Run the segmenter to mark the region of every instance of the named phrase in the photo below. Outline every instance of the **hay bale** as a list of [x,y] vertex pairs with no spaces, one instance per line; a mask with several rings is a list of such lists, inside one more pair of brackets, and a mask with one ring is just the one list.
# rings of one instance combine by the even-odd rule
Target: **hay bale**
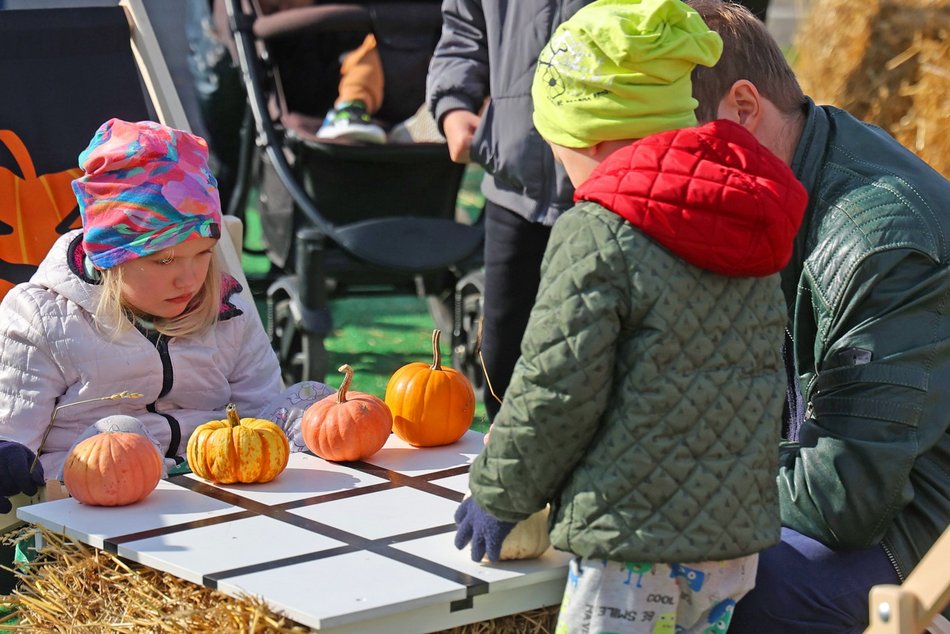
[[311,631],[273,612],[260,600],[254,597],[234,598],[182,580],[168,574],[126,561],[119,557],[44,530],[30,529],[39,533],[45,543],[42,555],[17,572],[20,582],[7,606],[16,609],[10,618],[17,619],[17,625],[0,624],[6,630],[35,632],[70,632],[80,625],[87,631],[174,633],[187,632],[203,633],[240,632],[265,634],[301,633]]
[[[31,527],[20,536],[38,533],[45,543],[41,556],[16,572],[21,584],[7,602],[0,596],[0,606],[14,610],[9,616],[0,615],[0,631],[49,632],[72,632],[80,624],[85,631],[140,632],[177,634],[181,632],[197,633],[244,632],[250,634],[294,634],[310,632],[308,628],[276,613],[257,597],[232,597],[135,563],[48,531]],[[446,630],[443,634],[551,634],[556,623],[557,607],[550,607]]]
[[479,622],[442,631],[436,634],[552,634],[556,627],[559,606],[550,606],[505,617]]
[[946,177],[950,172],[950,85],[950,0],[813,0],[809,14],[797,30],[795,70],[804,90],[818,102],[836,105],[864,120],[880,126]]

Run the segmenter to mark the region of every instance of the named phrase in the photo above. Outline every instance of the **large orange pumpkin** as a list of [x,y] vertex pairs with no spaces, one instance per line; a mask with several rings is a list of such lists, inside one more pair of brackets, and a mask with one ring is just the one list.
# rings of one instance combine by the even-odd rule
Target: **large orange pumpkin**
[[0,166],[0,300],[14,284],[12,269],[25,269],[18,277],[28,277],[27,272],[35,269],[58,237],[70,230],[81,227],[76,198],[71,188],[71,181],[83,173],[77,168],[59,172],[38,176],[28,150],[18,136],[10,130],[0,130],[0,143],[4,144],[17,163],[21,177]]
[[264,419],[240,418],[236,406],[231,402],[226,408],[226,419],[211,421],[197,427],[189,439],[186,451],[189,467],[198,476],[216,483],[228,484],[237,482],[246,483],[271,481],[284,470],[289,460],[289,442],[282,429],[272,422]]
[[420,362],[410,363],[398,369],[391,377],[386,387],[385,400],[393,415],[393,433],[413,446],[428,447],[450,444],[458,440],[470,427],[475,413],[475,397],[472,385],[466,376],[457,370],[442,367],[439,346],[440,331],[436,329],[432,335],[433,360],[431,365]]
[[317,456],[330,461],[353,461],[366,459],[381,449],[389,437],[392,429],[392,416],[388,407],[383,400],[373,395],[349,390],[354,372],[349,365],[345,364],[338,369],[346,375],[335,397],[330,396],[312,404],[305,411],[301,421],[301,431],[306,445]]
[[162,475],[163,460],[157,449],[146,436],[129,432],[103,432],[83,440],[74,447],[66,459],[63,473],[65,485],[71,496],[84,504],[100,506],[120,506],[135,503],[146,497],[156,486]]

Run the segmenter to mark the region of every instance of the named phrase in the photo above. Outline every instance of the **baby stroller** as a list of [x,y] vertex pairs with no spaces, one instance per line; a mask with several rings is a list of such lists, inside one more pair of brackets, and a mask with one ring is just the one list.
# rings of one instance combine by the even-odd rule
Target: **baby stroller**
[[408,119],[423,106],[427,65],[442,28],[439,1],[343,3],[320,4],[263,15],[256,0],[226,0],[229,22],[237,50],[259,150],[244,152],[243,191],[251,179],[260,193],[260,207],[268,257],[275,272],[266,289],[267,327],[288,383],[304,380],[323,380],[328,367],[324,340],[332,328],[329,299],[363,293],[406,293],[426,296],[436,327],[453,334],[453,348],[458,347],[457,364],[465,359],[469,335],[461,325],[471,323],[471,307],[478,305],[471,283],[455,297],[457,283],[479,267],[483,234],[481,224],[456,221],[456,199],[465,167],[451,162],[444,142],[367,144],[320,141],[314,134],[336,95],[341,53],[356,47],[370,31],[375,34],[385,81],[384,103],[374,116],[388,126]]

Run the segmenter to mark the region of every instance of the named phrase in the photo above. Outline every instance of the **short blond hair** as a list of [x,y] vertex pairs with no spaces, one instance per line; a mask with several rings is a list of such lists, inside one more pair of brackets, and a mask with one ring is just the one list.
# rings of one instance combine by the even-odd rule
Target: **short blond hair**
[[[216,324],[221,304],[221,269],[216,252],[213,252],[207,275],[204,283],[183,313],[173,318],[155,318],[153,324],[156,331],[168,337],[181,337],[203,332]],[[113,330],[115,337],[124,332],[133,324],[133,312],[122,297],[123,265],[100,271],[102,290],[95,311],[95,317],[100,327]]]
[[710,29],[718,33],[723,41],[723,52],[717,64],[710,68],[698,66],[692,72],[693,95],[699,103],[695,113],[699,122],[704,123],[717,119],[718,106],[735,82],[744,79],[754,84],[759,93],[773,104],[785,116],[794,116],[801,113],[805,97],[794,73],[777,43],[760,20],[744,6],[733,2],[720,0],[684,0],[686,4],[695,9]]

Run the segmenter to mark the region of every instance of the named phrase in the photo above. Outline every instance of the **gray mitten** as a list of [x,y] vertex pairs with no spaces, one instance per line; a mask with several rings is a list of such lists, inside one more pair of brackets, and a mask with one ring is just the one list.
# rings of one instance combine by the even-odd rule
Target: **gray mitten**
[[164,452],[161,445],[138,418],[126,415],[112,415],[100,419],[91,425],[79,435],[70,448],[70,453],[77,444],[88,438],[103,432],[121,432],[134,433],[145,436],[155,447],[159,454],[163,458],[162,479],[166,478],[168,468],[175,466],[175,460],[164,457]]
[[314,403],[336,393],[336,390],[322,383],[313,381],[305,381],[290,386],[263,408],[258,418],[272,421],[280,427],[288,438],[291,452],[299,452],[307,449],[301,433],[300,425],[303,414],[308,407]]

